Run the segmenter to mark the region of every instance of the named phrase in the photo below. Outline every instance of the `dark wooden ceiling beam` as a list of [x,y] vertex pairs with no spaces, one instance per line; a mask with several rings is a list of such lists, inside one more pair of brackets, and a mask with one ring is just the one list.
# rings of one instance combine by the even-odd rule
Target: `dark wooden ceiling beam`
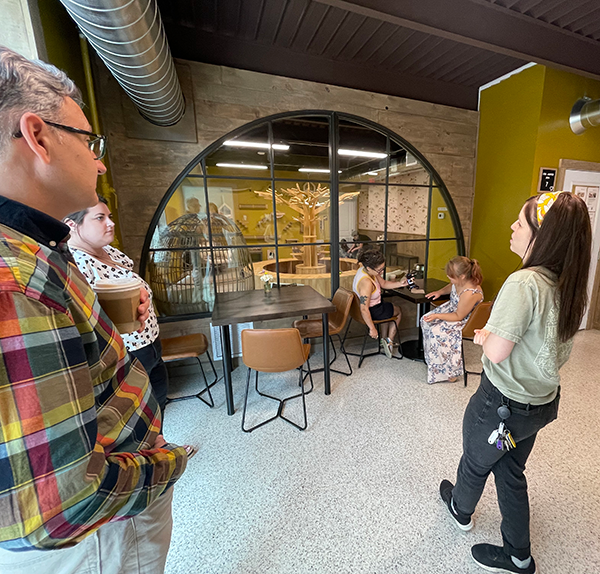
[[189,60],[227,66],[363,90],[474,110],[477,109],[478,92],[476,88],[438,81],[402,73],[391,73],[387,70],[381,70],[371,65],[352,62],[340,62],[275,46],[263,45],[253,42],[206,32],[199,34],[195,30],[165,22],[165,27],[171,48],[175,56]]
[[399,1],[381,0],[314,0],[314,2],[339,8],[437,36],[446,38],[490,51],[576,73],[600,80],[600,43],[590,39],[491,3],[480,0],[406,0]]

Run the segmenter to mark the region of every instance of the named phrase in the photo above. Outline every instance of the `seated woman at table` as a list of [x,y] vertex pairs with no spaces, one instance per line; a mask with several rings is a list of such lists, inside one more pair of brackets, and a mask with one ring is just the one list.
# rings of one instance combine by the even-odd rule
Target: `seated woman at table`
[[114,239],[114,221],[104,198],[100,197],[98,203],[94,207],[68,215],[64,220],[71,230],[68,245],[78,267],[90,285],[94,286],[95,282],[102,279],[134,278],[139,280],[150,296],[149,317],[142,332],[125,333],[121,334],[128,352],[139,360],[148,374],[150,383],[163,415],[167,401],[168,377],[166,366],[162,359],[158,323],[152,302],[152,292],[148,284],[137,274],[133,271],[133,261],[119,250],[109,245]]
[[425,359],[428,366],[428,374],[427,383],[432,384],[438,382],[455,382],[463,373],[463,365],[461,349],[462,330],[473,310],[484,298],[480,285],[483,279],[480,267],[477,260],[458,255],[447,263],[445,270],[450,282],[447,286],[426,295],[429,299],[436,299],[441,296],[450,294],[450,300],[439,307],[424,315],[421,319]]
[[385,267],[385,257],[378,249],[370,249],[359,252],[358,261],[363,265],[357,270],[353,284],[353,290],[359,297],[361,314],[369,330],[369,335],[376,340],[379,335],[373,321],[383,320],[396,317],[395,321],[382,324],[382,333],[381,344],[387,357],[391,359],[394,347],[399,345],[393,341],[397,335],[401,316],[400,308],[390,302],[382,302],[381,292],[382,288],[391,289],[405,286],[408,284],[406,279],[396,282],[386,280],[382,278]]

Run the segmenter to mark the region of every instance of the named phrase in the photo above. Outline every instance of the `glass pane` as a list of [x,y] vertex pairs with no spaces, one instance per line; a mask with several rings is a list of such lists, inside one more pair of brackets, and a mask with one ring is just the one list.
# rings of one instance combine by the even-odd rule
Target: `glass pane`
[[207,227],[201,223],[207,219],[202,207],[204,203],[204,193],[203,180],[199,178],[186,178],[171,197],[160,218],[152,239],[146,278],[153,291],[153,302],[160,315],[179,315],[209,312],[212,308],[214,292],[211,280],[211,268],[209,242]]
[[194,168],[190,170],[189,174],[192,175],[202,176],[203,174],[202,163],[203,162],[199,161]]
[[273,206],[270,180],[210,178],[207,180],[209,200],[209,208],[212,213],[218,213],[230,220],[239,230],[246,244],[250,246],[275,243],[273,219]]
[[283,243],[303,243],[328,242],[330,235],[330,185],[325,183],[299,182],[275,181],[277,209],[277,227],[279,241]]
[[155,238],[160,235],[165,226],[169,224],[178,218],[187,214],[197,214],[205,212],[204,206],[205,202],[204,187],[204,183],[203,178],[187,177],[175,191],[169,200],[160,218],[157,229],[155,231]]
[[421,185],[428,186],[430,181],[429,173],[419,161],[408,151],[403,148],[402,145],[391,140],[390,145],[391,150],[390,155],[390,169],[389,184],[416,185]]
[[386,265],[386,278],[392,280],[401,278],[410,271],[416,271],[421,278],[425,260],[426,252],[426,241],[393,242],[387,242],[385,247]]
[[386,136],[372,129],[347,120],[340,120],[339,124],[338,159],[340,173],[339,177],[341,181],[364,181],[385,182],[385,172],[387,156],[386,149]]
[[453,224],[449,208],[439,188],[432,188],[432,197],[430,209],[430,238],[451,238],[456,236],[456,231]]
[[458,254],[458,248],[456,240],[450,240],[448,241],[429,241],[429,249],[427,273],[427,277],[441,280],[447,283],[448,281],[445,269],[447,262]]
[[340,207],[340,239],[351,240],[355,243],[383,240],[385,224],[385,185],[340,184],[340,199],[345,198]]
[[256,177],[263,178],[271,178],[268,148],[268,128],[266,123],[226,142],[206,158],[206,167],[208,175]]
[[426,238],[429,191],[428,187],[411,187],[388,185],[388,240],[419,239]]
[[326,181],[330,180],[329,151],[329,121],[327,117],[312,116],[310,117],[295,117],[274,121],[272,125],[274,146],[273,150],[275,177],[279,179],[289,179],[303,181]]

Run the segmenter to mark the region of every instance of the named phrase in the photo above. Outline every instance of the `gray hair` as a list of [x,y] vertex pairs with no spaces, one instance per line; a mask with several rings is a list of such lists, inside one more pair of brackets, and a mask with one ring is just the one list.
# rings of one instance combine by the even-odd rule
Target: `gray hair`
[[81,93],[75,84],[64,72],[49,64],[36,60],[32,61],[7,48],[0,46],[0,156],[13,135],[18,129],[20,119],[25,112],[32,112],[47,120],[59,120],[60,111],[64,103],[65,98],[69,97],[82,106]]

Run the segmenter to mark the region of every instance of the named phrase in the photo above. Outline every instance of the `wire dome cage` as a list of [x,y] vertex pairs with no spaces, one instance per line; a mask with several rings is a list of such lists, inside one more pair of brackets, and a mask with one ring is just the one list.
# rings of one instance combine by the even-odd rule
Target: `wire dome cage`
[[241,231],[233,221],[220,213],[210,213],[210,223],[207,216],[193,213],[186,213],[165,226],[156,228],[152,241],[149,255],[147,279],[153,291],[155,306],[162,316],[202,313],[212,310],[215,290],[219,293],[250,290],[254,289],[253,269],[250,255]]

